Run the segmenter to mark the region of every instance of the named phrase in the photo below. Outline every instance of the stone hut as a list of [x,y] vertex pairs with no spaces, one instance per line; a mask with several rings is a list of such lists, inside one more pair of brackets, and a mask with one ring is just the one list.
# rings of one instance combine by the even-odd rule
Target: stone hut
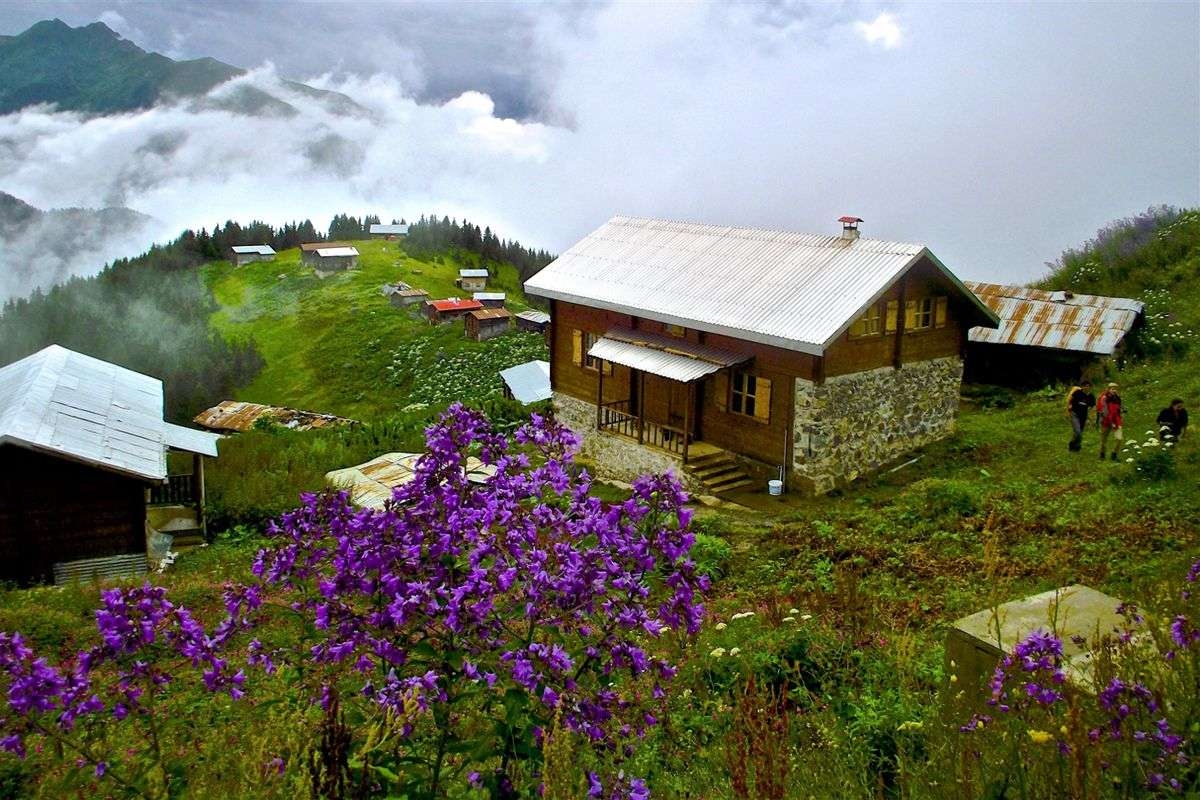
[[584,450],[608,476],[626,480],[642,471],[682,470],[690,487],[724,492],[781,476],[793,490],[824,493],[954,430],[968,329],[997,326],[997,316],[924,245],[859,238],[859,218],[843,216],[841,235],[816,235],[616,216],[526,282],[525,292],[551,302],[551,377],[558,416],[584,435]]

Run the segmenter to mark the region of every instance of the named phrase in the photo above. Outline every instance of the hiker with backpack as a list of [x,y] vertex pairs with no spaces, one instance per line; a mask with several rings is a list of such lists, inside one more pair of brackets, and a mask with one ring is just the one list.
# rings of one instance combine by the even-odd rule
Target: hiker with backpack
[[1100,452],[1099,457],[1102,461],[1105,457],[1108,440],[1111,434],[1114,440],[1111,461],[1118,461],[1118,454],[1123,438],[1123,411],[1121,399],[1117,391],[1118,387],[1117,383],[1109,383],[1107,387],[1098,400],[1096,407],[1096,417],[1097,425],[1100,430]]
[[1069,450],[1073,452],[1081,451],[1083,433],[1090,412],[1096,403],[1096,398],[1091,392],[1091,382],[1085,379],[1080,385],[1072,388],[1068,395],[1066,410],[1072,426],[1072,437],[1069,443]]

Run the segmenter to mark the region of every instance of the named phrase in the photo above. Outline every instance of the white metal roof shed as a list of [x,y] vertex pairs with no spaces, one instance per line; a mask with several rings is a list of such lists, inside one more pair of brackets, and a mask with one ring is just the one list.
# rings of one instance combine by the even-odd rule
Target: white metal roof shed
[[165,452],[168,447],[215,456],[217,436],[172,425],[170,432],[163,418],[163,392],[160,380],[53,345],[0,369],[0,442],[56,455],[149,480],[164,480],[167,475]]
[[244,246],[234,246],[231,248],[234,253],[241,254],[275,255],[276,251],[269,245],[248,245]]
[[315,251],[320,258],[335,257],[360,256],[359,251],[353,247],[334,247],[332,248],[320,248]]
[[480,302],[487,301],[506,301],[506,292],[473,292],[473,299]]
[[407,235],[409,230],[409,225],[405,224],[377,224],[370,224],[369,233],[372,235]]
[[551,321],[550,315],[545,312],[537,310],[528,310],[517,313],[515,316],[537,324],[545,324]]
[[487,269],[469,269],[463,268],[459,270],[459,276],[465,278],[485,278],[489,277],[489,273]]
[[873,240],[616,216],[565,252],[524,284],[530,294],[624,313],[817,355],[911,266],[926,257],[974,304],[981,318],[995,322],[995,315],[923,245]]
[[551,398],[550,366],[547,361],[535,360],[518,365],[500,371],[500,376],[516,400],[526,404]]

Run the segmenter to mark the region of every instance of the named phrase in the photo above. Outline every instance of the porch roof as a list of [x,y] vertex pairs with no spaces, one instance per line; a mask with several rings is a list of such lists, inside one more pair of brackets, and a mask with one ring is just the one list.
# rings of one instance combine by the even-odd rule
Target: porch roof
[[644,332],[618,328],[610,330],[589,349],[587,355],[680,382],[691,382],[721,370],[751,360],[750,355],[689,342],[677,338]]

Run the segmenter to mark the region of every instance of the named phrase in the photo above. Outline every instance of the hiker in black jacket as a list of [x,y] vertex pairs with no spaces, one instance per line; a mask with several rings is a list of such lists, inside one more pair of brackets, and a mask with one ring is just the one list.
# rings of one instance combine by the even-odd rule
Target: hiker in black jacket
[[1156,420],[1159,430],[1159,439],[1177,441],[1181,439],[1188,425],[1188,414],[1184,406],[1184,400],[1176,398],[1172,400],[1170,406],[1160,411]]
[[1069,444],[1069,451],[1076,452],[1081,451],[1083,433],[1090,411],[1096,405],[1096,399],[1091,392],[1091,384],[1089,380],[1085,380],[1068,395],[1067,409],[1072,427],[1073,435]]

